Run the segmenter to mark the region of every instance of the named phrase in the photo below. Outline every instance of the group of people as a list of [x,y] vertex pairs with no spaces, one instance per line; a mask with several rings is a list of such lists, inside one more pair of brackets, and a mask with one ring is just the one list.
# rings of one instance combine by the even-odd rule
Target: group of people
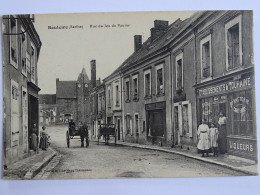
[[[40,139],[39,148],[43,149],[41,150],[46,150],[48,148],[49,144],[49,137],[47,133],[46,127],[44,126],[43,126],[41,131],[40,132]],[[37,150],[38,145],[38,141],[37,136],[38,132],[37,127],[35,122],[33,125],[33,127],[31,131],[30,142],[31,147],[29,147],[35,151]]]
[[227,152],[226,144],[226,117],[220,111],[219,117],[218,124],[210,123],[208,126],[206,118],[205,120],[204,118],[201,125],[199,125],[197,134],[198,138],[198,143],[197,147],[200,154],[201,153],[204,158],[205,155],[209,156],[209,153],[212,152],[214,156],[218,156],[219,153],[223,154]]

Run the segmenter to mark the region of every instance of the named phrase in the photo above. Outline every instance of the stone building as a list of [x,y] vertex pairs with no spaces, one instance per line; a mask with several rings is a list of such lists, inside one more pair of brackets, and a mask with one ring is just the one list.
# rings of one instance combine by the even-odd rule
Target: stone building
[[209,122],[217,124],[220,112],[226,117],[226,149],[229,154],[240,156],[245,158],[257,160],[257,140],[255,92],[254,58],[253,41],[253,11],[220,11],[209,13],[205,21],[200,23],[196,28],[194,49],[196,53],[195,57],[196,63],[195,91],[197,102],[197,120],[199,124],[203,118]]
[[40,94],[39,97],[39,120],[40,126],[46,125],[44,126],[55,125],[56,123],[56,114],[57,110],[56,105],[56,94]]
[[72,119],[75,121],[80,122],[78,121],[90,122],[90,109],[88,104],[87,104],[89,97],[90,80],[89,79],[86,73],[86,72],[85,68],[83,68],[76,81],[61,81],[58,79],[56,79],[56,94],[57,114],[57,118],[56,123],[59,124],[63,124],[67,123]]
[[2,25],[2,30],[3,34],[2,38],[3,58],[3,103],[4,107],[3,116],[4,114],[3,123],[3,161],[5,165],[12,163],[29,155],[31,128],[35,122],[38,128],[39,122],[38,93],[40,89],[38,86],[38,81],[37,64],[42,43],[41,42],[39,36],[34,27],[34,18],[29,15],[8,15],[3,16]]

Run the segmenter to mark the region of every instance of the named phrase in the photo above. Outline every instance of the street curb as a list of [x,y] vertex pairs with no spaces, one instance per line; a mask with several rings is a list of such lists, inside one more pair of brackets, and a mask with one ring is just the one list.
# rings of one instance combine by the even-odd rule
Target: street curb
[[50,155],[45,157],[42,162],[39,162],[34,165],[26,174],[24,177],[25,180],[29,180],[36,176],[53,158],[57,155],[57,152],[55,151],[51,148],[48,149],[52,150],[53,153]]
[[258,176],[258,173],[241,169],[227,164],[215,161],[208,159],[207,159],[200,157],[195,156],[188,154],[183,153],[178,151],[175,151],[163,148],[154,148],[144,145],[135,145],[124,143],[118,143],[118,141],[116,145],[124,146],[129,147],[144,149],[152,150],[155,151],[159,151],[163,152],[170,153],[183,156],[189,158],[204,162],[220,166],[236,171],[253,176]]

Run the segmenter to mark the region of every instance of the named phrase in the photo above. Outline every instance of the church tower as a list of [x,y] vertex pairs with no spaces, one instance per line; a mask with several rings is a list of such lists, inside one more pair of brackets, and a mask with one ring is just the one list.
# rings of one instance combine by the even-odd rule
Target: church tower
[[77,82],[77,119],[76,119],[79,123],[79,121],[84,122],[89,122],[89,116],[88,112],[89,108],[88,102],[89,96],[89,87],[90,81],[87,75],[85,68],[84,67],[78,77]]

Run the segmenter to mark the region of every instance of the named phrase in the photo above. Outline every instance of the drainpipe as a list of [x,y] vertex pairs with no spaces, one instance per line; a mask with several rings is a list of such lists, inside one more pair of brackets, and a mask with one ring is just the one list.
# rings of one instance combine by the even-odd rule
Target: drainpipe
[[122,71],[119,71],[119,75],[121,84],[121,90],[120,88],[121,92],[121,104],[122,114],[121,119],[122,129],[120,128],[122,132],[122,139],[123,143],[125,139],[124,140],[125,136],[124,138],[125,135],[124,134],[125,130],[124,132],[124,125],[125,127],[124,123],[125,119],[124,121],[124,108],[123,101],[124,103],[123,98],[123,82],[122,75],[123,75]]
[[[197,41],[196,37],[197,33],[197,28],[194,28],[194,63],[195,75],[194,80],[195,78],[195,86],[197,83],[197,44],[196,40]],[[197,129],[197,115],[198,107],[197,100],[198,102],[197,96],[197,92],[195,87],[195,104],[196,112],[195,110],[196,121],[195,119],[196,125],[196,131]],[[195,137],[194,143],[198,142],[197,141],[197,137],[195,133],[194,139]]]

